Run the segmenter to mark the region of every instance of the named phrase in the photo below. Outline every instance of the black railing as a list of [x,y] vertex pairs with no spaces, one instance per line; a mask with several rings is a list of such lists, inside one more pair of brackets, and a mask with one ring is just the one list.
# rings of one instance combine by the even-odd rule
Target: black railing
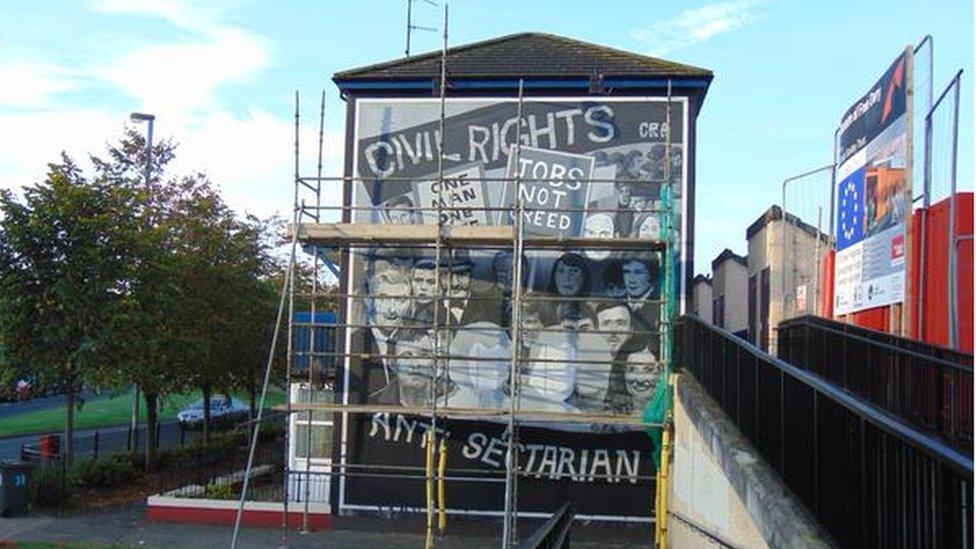
[[[156,493],[184,497],[208,497],[212,499],[235,499],[231,495],[231,489],[237,489],[243,480],[243,472],[246,468],[247,458],[247,438],[241,436],[237,444],[224,444],[222,448],[207,449],[201,448],[199,455],[181,455],[176,457],[180,462],[156,474]],[[264,441],[257,447],[255,455],[255,477],[269,478],[274,475],[280,476],[285,461],[284,450],[284,441],[282,437],[275,437]],[[272,492],[280,493],[281,481],[276,484],[255,482],[257,488],[267,485]],[[255,499],[252,491],[250,499]],[[231,437],[232,433],[222,436]],[[223,486],[228,489],[224,494]]]
[[[74,433],[74,457],[76,461],[87,459],[98,459],[112,455],[128,453],[133,441],[133,430],[128,426],[123,427],[110,427]],[[188,429],[182,424],[176,421],[156,423],[156,442],[159,449],[163,450],[181,447],[198,442],[202,437],[202,431]],[[20,455],[21,460],[32,460],[47,459],[42,451],[40,440],[48,435],[38,435],[38,443],[22,444]],[[147,424],[140,424],[137,429],[136,440],[139,444],[136,451],[144,451],[147,429]],[[58,441],[58,447],[63,448],[63,435],[53,435]]]
[[785,321],[778,326],[778,356],[793,365],[812,372],[928,432],[937,435],[968,455],[973,453],[973,355],[819,317],[805,316]]
[[566,502],[543,524],[519,545],[519,549],[561,549],[570,547],[570,531],[574,516],[570,503]]
[[696,318],[683,316],[677,323],[676,364],[691,372],[831,536],[844,547],[971,547],[972,541],[973,462],[969,457],[935,437],[929,435],[810,372],[802,370]]

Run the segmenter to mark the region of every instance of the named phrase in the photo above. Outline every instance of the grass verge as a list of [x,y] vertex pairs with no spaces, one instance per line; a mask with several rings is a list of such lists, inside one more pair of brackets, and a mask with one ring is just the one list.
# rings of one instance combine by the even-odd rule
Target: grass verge
[[[101,396],[89,398],[75,415],[75,428],[79,430],[128,425],[131,417],[131,394],[126,392],[121,394]],[[0,423],[0,437],[18,436],[61,432],[64,428],[65,412],[64,406],[50,409],[34,411],[6,417]],[[202,398],[200,390],[184,393],[165,398],[160,415],[162,421],[174,420],[177,412],[186,406]],[[275,387],[269,387],[266,409],[284,403],[285,395],[283,391]],[[145,403],[140,400],[140,417],[143,421],[146,417]],[[247,395],[234,393],[234,396],[247,403]]]

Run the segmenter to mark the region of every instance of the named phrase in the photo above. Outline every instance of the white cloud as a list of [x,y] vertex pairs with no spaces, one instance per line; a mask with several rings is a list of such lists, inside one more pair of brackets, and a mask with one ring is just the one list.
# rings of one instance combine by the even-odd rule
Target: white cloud
[[[263,37],[222,21],[222,12],[208,4],[194,4],[164,0],[102,0],[91,6],[117,24],[123,17],[147,17],[175,27],[164,39],[142,40],[116,54],[90,56],[91,61],[69,66],[59,65],[57,60],[5,61],[0,53],[0,80],[6,84],[0,90],[0,188],[14,188],[40,181],[45,176],[47,163],[57,161],[63,149],[85,167],[88,153],[103,154],[107,142],[115,142],[121,135],[131,110],[155,113],[155,136],[172,138],[179,143],[176,162],[169,171],[174,174],[204,172],[221,187],[229,204],[237,210],[263,215],[277,212],[288,216],[292,200],[293,147],[294,130],[290,117],[255,108],[233,109],[220,96],[225,89],[257,77],[272,64],[273,45]],[[131,101],[98,107],[73,101],[71,91],[83,87],[131,97]],[[342,140],[338,133],[326,133],[326,166],[334,174],[340,165]],[[312,158],[317,148],[317,132],[310,129],[302,131],[304,159]],[[302,162],[306,174],[310,165]],[[290,112],[290,103],[281,110]]]
[[48,163],[59,161],[61,152],[65,151],[82,166],[86,166],[87,152],[101,152],[105,142],[115,139],[121,135],[125,118],[109,111],[91,110],[0,111],[0,188],[12,189],[42,181],[46,174]]
[[698,8],[683,11],[673,18],[655,23],[648,29],[636,29],[630,31],[630,37],[650,47],[649,54],[660,56],[676,50],[696,45],[717,36],[740,28],[758,16],[757,9],[761,3],[755,0],[739,0],[734,1],[711,3]]
[[[221,186],[228,203],[238,211],[261,215],[276,213],[288,218],[293,197],[294,149],[294,127],[292,123],[261,110],[253,110],[244,117],[236,117],[226,112],[214,112],[201,121],[199,125],[182,133],[187,137],[180,139],[174,173],[190,173],[201,171]],[[323,151],[323,176],[338,174],[343,156],[342,131],[325,131]],[[317,130],[307,126],[300,131],[301,174],[314,175],[317,162]],[[341,184],[337,182],[325,183],[324,204],[341,204]]]
[[177,27],[202,29],[209,23],[217,21],[222,13],[219,3],[213,2],[200,2],[192,3],[176,0],[98,0],[92,3],[92,9],[103,13],[137,15],[164,19]]
[[203,5],[161,0],[104,0],[94,5],[95,9],[112,15],[129,16],[144,16],[161,18],[183,31],[179,35],[182,39],[175,43],[147,45],[113,59],[106,64],[94,67],[92,71],[95,77],[120,88],[140,101],[148,109],[153,109],[161,114],[177,115],[214,106],[214,95],[220,86],[245,81],[269,67],[272,47],[269,41],[244,29],[223,24],[219,21],[220,11]]
[[[175,161],[168,169],[169,174],[184,175],[202,172],[220,187],[227,203],[238,212],[265,216],[277,213],[286,218],[290,216],[293,193],[294,151],[294,127],[291,122],[266,111],[255,109],[240,117],[221,109],[204,115],[176,120],[157,119],[156,137],[172,137],[178,144]],[[103,110],[72,109],[44,111],[0,112],[0,187],[13,189],[41,181],[45,177],[48,163],[59,161],[61,150],[66,151],[82,168],[89,169],[88,154],[104,155],[105,143],[115,143],[121,136],[127,120],[126,113]],[[344,142],[341,130],[327,130],[324,137],[323,176],[340,174]],[[318,128],[305,127],[301,131],[301,174],[314,175],[317,162]],[[323,185],[323,205],[341,205],[342,191],[340,182],[328,182]]]
[[47,64],[40,62],[31,62],[15,60],[0,61],[0,80],[3,84],[0,88],[0,107],[29,108],[34,108],[47,105],[55,94],[77,88],[79,83],[69,71],[55,64]]
[[214,104],[214,94],[218,88],[232,82],[243,80],[259,72],[268,66],[268,55],[263,41],[240,29],[217,28],[201,39],[186,43],[146,47],[123,56],[107,66],[96,68],[94,74],[104,80],[118,86],[141,102],[148,109],[177,114],[210,107]]

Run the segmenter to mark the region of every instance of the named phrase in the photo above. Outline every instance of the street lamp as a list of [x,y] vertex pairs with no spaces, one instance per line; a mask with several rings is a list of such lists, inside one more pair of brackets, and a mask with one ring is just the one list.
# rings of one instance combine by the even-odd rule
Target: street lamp
[[[137,123],[147,122],[148,123],[146,145],[145,182],[147,189],[147,193],[151,188],[151,166],[153,131],[153,125],[156,115],[143,113],[134,112],[130,114],[130,121]],[[139,393],[139,388],[137,383],[132,383],[132,399],[130,432],[132,433],[130,440],[131,444],[130,451],[136,451],[138,447]],[[152,436],[152,434],[147,432],[147,436]]]
[[145,177],[147,188],[150,184],[151,172],[152,141],[153,139],[153,124],[156,116],[152,114],[140,113],[135,112],[130,114],[130,120],[136,123],[148,122],[146,154]]

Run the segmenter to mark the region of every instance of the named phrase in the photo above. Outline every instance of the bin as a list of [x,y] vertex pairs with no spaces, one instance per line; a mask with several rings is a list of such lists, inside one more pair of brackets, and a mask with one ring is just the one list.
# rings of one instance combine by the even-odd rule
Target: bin
[[60,435],[47,435],[40,437],[39,448],[41,457],[45,459],[50,459],[59,455],[60,451]]
[[0,515],[7,517],[25,516],[28,512],[28,506],[30,486],[30,479],[32,468],[30,463],[15,461],[0,462]]

